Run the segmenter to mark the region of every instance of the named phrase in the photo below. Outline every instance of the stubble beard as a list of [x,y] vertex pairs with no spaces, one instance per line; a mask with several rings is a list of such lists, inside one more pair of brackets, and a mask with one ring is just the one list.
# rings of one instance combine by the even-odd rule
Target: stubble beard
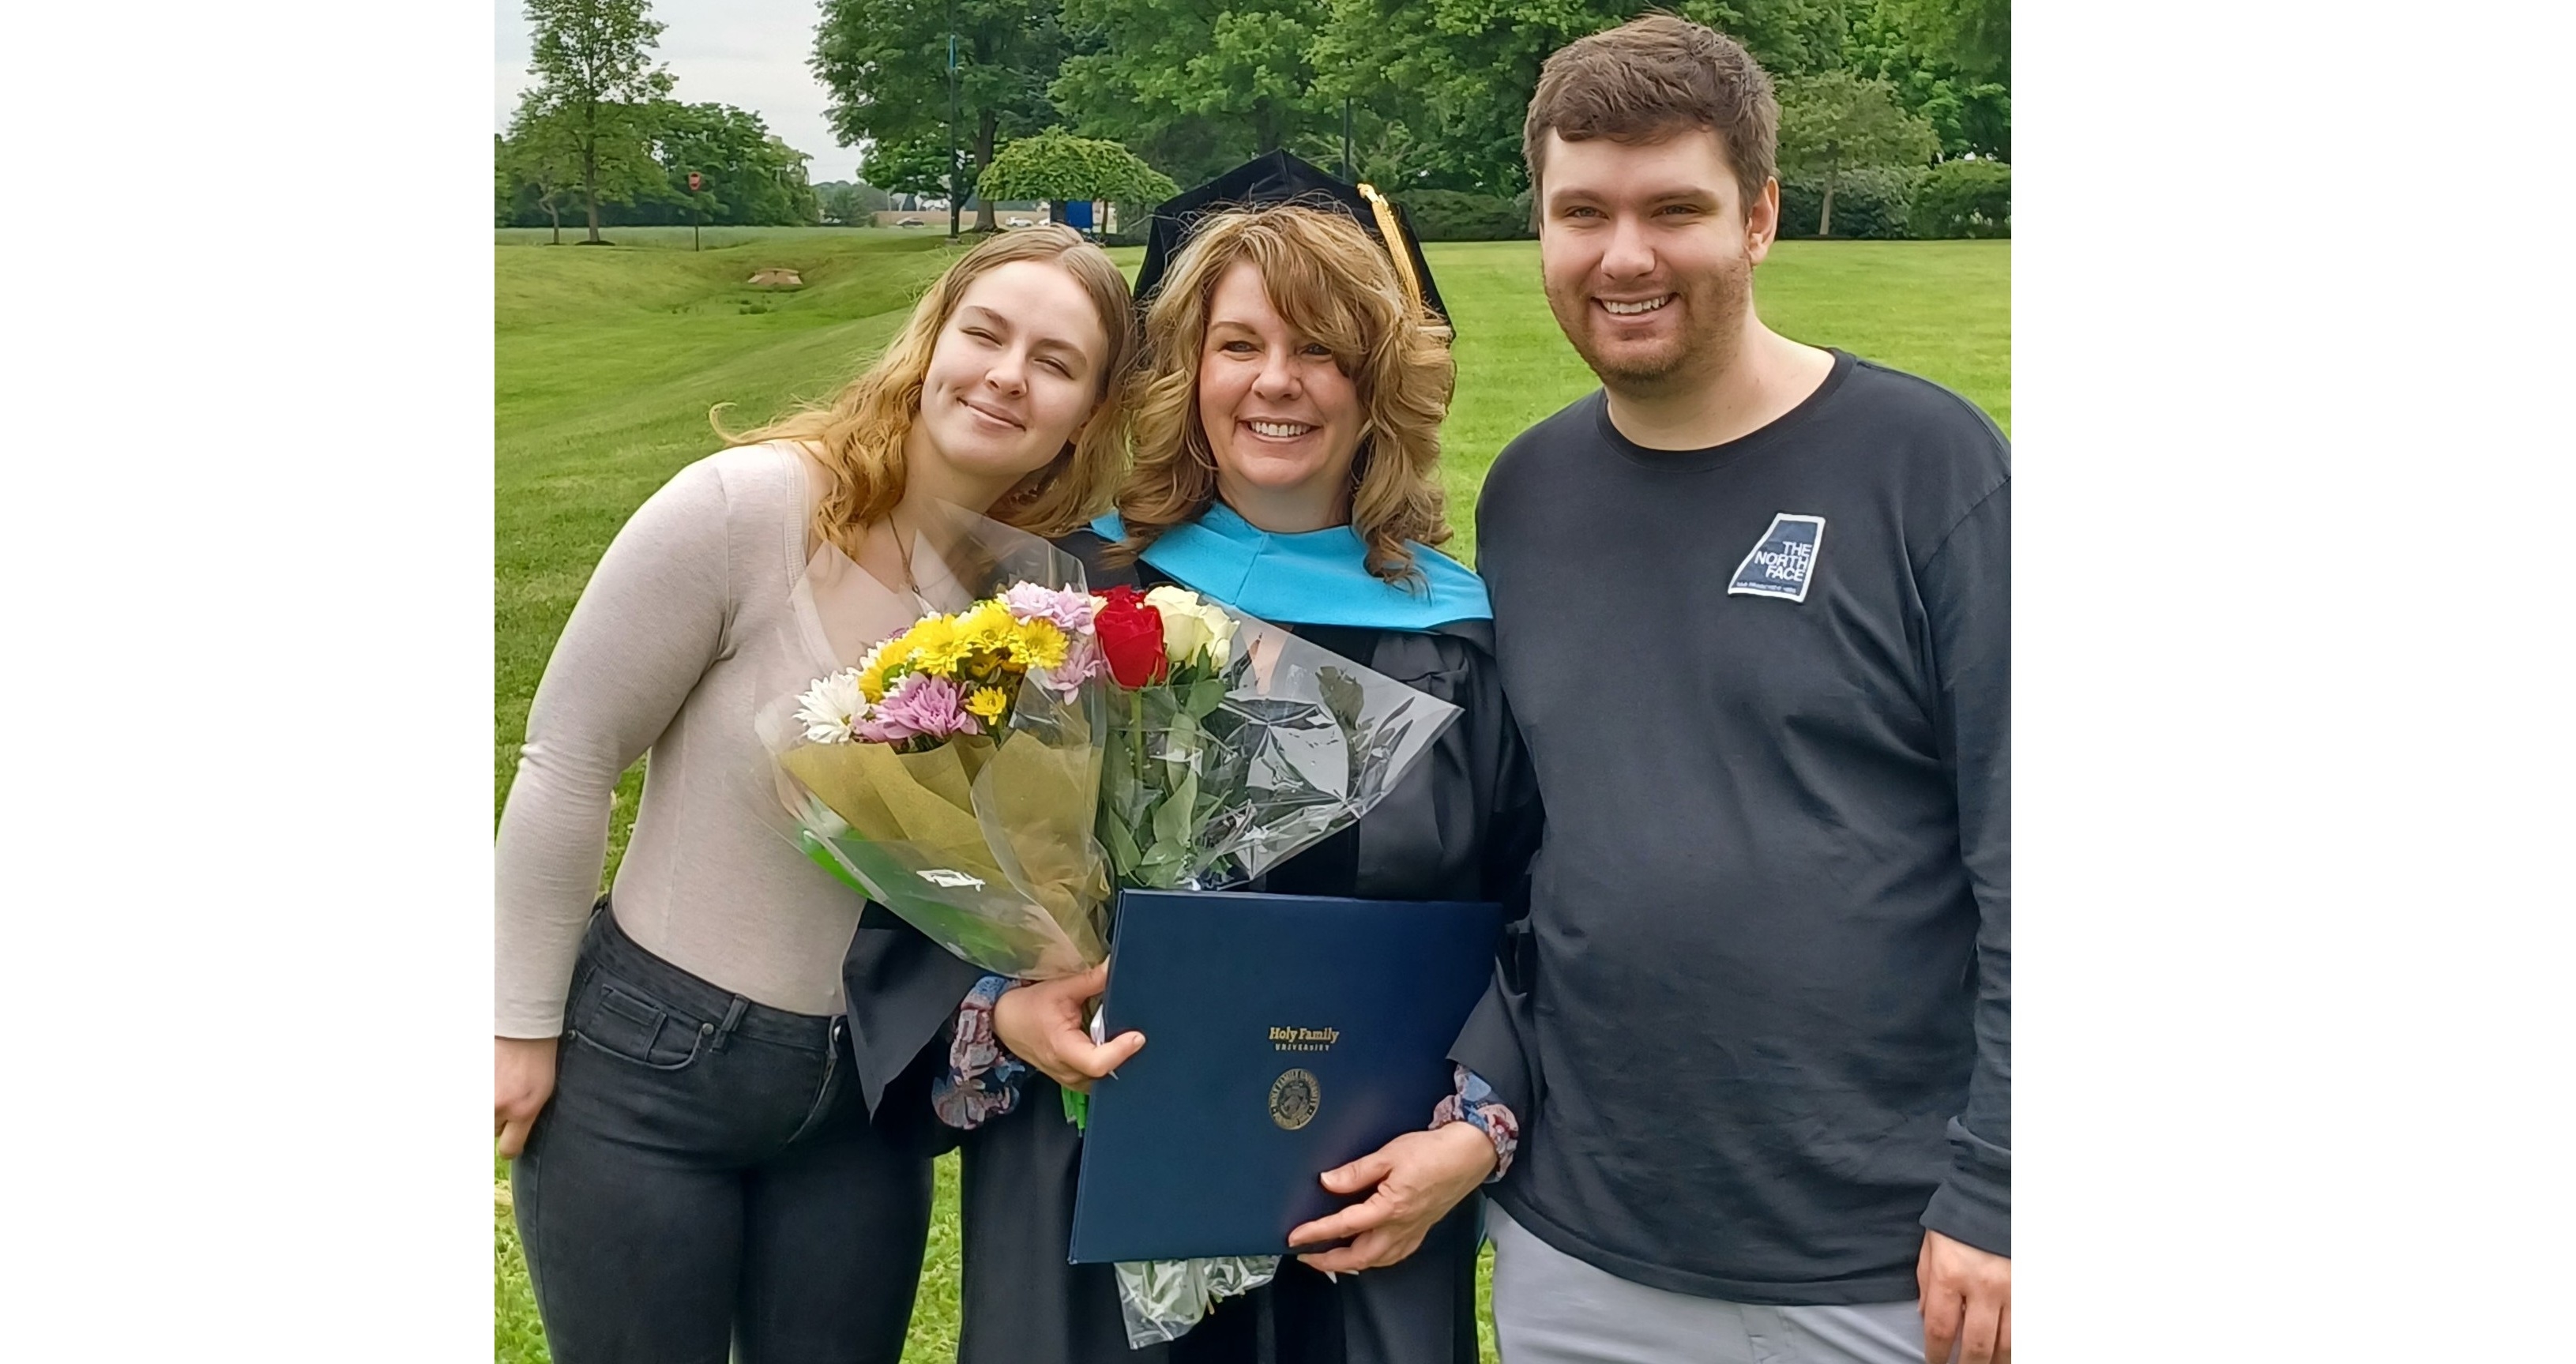
[[1703,386],[1732,367],[1742,347],[1744,321],[1750,307],[1752,263],[1738,258],[1684,286],[1672,305],[1684,308],[1685,327],[1666,346],[1648,354],[1611,355],[1596,347],[1593,338],[1598,319],[1587,290],[1579,288],[1569,299],[1550,289],[1549,301],[1565,336],[1607,390],[1623,398],[1652,401]]

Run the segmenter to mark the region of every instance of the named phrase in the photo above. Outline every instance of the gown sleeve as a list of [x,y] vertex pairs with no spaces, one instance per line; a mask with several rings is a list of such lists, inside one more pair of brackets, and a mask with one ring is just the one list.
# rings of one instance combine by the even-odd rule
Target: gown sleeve
[[899,1079],[934,1045],[943,1060],[947,1051],[945,1040],[962,1004],[986,973],[948,952],[891,911],[873,902],[866,906],[844,962],[843,975],[852,1050],[864,1100],[872,1115]]
[[1455,1041],[1448,1057],[1461,1069],[1459,1094],[1444,1102],[1465,1111],[1498,1105],[1514,1118],[1513,1132],[1535,1116],[1544,1093],[1533,1027],[1535,952],[1528,919],[1530,868],[1545,820],[1527,750],[1491,667],[1484,669],[1475,701],[1483,727],[1477,738],[1487,757],[1493,792],[1482,843],[1482,894],[1505,905],[1505,922],[1488,988]]

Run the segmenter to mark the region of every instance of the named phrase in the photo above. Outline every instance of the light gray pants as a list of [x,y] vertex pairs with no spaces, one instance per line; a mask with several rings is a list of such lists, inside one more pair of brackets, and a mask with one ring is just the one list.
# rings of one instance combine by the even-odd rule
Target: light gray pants
[[1921,1315],[1914,1301],[1842,1306],[1771,1306],[1740,1304],[1661,1290],[1622,1279],[1555,1249],[1518,1226],[1498,1204],[1487,1202],[1488,1225],[1495,1252],[1491,1302],[1503,1364],[1921,1364],[1923,1355]]

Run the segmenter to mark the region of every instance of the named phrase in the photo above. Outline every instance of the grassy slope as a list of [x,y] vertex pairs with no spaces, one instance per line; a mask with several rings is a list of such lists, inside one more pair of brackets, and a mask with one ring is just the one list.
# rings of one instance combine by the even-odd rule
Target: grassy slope
[[[824,396],[892,333],[909,303],[945,263],[935,238],[771,243],[700,252],[500,248],[496,253],[496,802],[506,786],[525,712],[551,643],[609,538],[635,506],[678,469],[721,444],[708,420],[714,404],[734,403],[733,421],[751,424],[803,398]],[[808,286],[779,294],[741,285],[754,269],[777,263],[799,269]]]
[[[716,447],[709,407],[731,402],[733,424],[750,425],[796,401],[826,395],[899,326],[903,311],[949,257],[936,234],[887,230],[709,230],[704,251],[688,252],[686,229],[623,229],[610,234],[627,249],[532,249],[544,232],[505,232],[496,251],[495,658],[496,809],[506,791],[528,705],[548,651],[599,555],[627,514],[675,471]],[[1798,339],[1838,346],[1945,383],[1980,404],[2009,431],[2009,243],[1782,243],[1756,280],[1765,320]],[[1532,243],[1433,244],[1425,250],[1458,323],[1458,391],[1444,439],[1458,555],[1472,560],[1472,499],[1493,456],[1519,430],[1595,386],[1546,311]],[[939,1210],[906,1361],[953,1359],[956,1330],[955,1160],[941,1161]],[[546,1359],[506,1211],[496,1221],[496,1359],[525,1364]],[[807,287],[787,294],[753,289],[741,281],[767,265],[798,269]],[[640,774],[630,772],[618,792],[610,867],[630,827]],[[1113,252],[1132,273],[1140,252]]]

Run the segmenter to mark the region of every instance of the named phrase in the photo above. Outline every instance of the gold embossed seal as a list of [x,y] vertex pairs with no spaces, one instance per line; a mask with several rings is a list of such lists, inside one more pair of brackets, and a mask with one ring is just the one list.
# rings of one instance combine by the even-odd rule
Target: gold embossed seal
[[1303,1068],[1293,1068],[1280,1075],[1270,1090],[1269,1109],[1273,1121],[1281,1128],[1293,1131],[1302,1128],[1312,1120],[1320,1108],[1320,1086],[1315,1076]]

